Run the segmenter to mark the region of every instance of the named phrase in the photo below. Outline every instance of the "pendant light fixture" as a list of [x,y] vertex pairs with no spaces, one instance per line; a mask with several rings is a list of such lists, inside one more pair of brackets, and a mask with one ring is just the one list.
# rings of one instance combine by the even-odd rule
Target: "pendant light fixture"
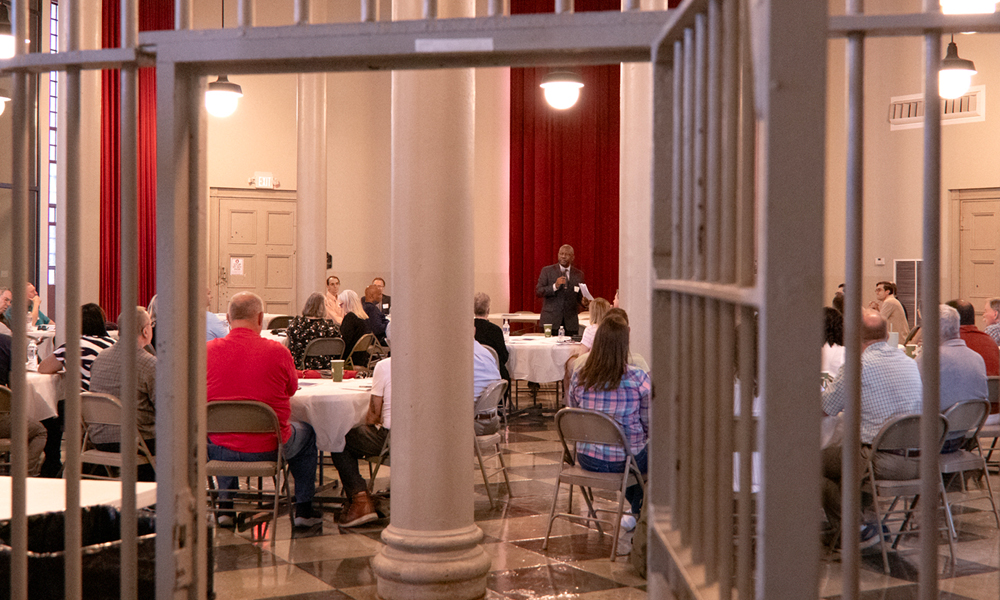
[[[207,110],[211,115],[221,118],[227,117],[234,113],[238,106],[239,99],[243,96],[241,86],[229,81],[227,75],[220,75],[216,81],[209,83],[205,96],[205,105]],[[222,0],[222,28],[225,29],[225,0]]]
[[948,45],[946,56],[941,62],[939,73],[939,93],[942,98],[949,99],[961,98],[970,88],[972,75],[977,73],[973,61],[959,58],[957,45],[952,34],[951,41]]
[[549,105],[558,110],[564,110],[574,106],[579,98],[580,90],[584,85],[581,77],[577,73],[566,71],[554,71],[545,75],[540,86],[544,91],[545,98]]
[[944,14],[991,14],[996,12],[997,0],[940,0],[941,12]]

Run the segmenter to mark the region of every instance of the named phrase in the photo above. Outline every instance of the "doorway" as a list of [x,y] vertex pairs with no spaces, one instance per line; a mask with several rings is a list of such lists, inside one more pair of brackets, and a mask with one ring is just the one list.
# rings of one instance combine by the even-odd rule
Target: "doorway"
[[987,299],[1000,295],[1000,210],[1000,188],[952,190],[952,198],[958,202],[959,258],[959,297],[972,303],[976,309],[978,325],[983,328],[981,320],[982,311]]
[[215,312],[225,312],[230,298],[236,293],[244,291],[253,292],[263,298],[265,313],[294,314],[295,266],[296,246],[295,242],[296,194],[292,191],[221,188],[211,188],[209,195],[209,285],[214,293],[210,309]]

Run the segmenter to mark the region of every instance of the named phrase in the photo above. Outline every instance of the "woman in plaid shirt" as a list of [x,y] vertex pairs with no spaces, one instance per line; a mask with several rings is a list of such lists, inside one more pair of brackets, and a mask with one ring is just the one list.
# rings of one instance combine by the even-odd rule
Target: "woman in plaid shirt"
[[[622,427],[639,470],[643,473],[647,472],[648,416],[652,385],[649,374],[636,366],[628,364],[629,346],[629,327],[622,318],[614,316],[603,320],[595,335],[593,348],[584,366],[573,374],[570,386],[571,401],[575,406],[608,414]],[[580,466],[587,470],[597,472],[624,472],[626,455],[622,447],[580,443],[577,447],[577,459]],[[641,512],[642,488],[636,483],[625,491],[634,514]]]

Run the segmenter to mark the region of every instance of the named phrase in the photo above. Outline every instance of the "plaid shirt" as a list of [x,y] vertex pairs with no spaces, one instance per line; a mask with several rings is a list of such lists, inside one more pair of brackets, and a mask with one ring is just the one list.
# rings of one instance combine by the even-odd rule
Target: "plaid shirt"
[[[885,342],[876,342],[867,347],[861,355],[861,425],[860,438],[862,443],[870,445],[883,424],[893,416],[920,413],[922,402],[922,382],[916,362],[897,349],[891,347]],[[844,376],[844,366],[841,366],[837,376],[822,394],[823,411],[828,415],[835,415],[844,409],[848,400],[848,392]]]
[[987,326],[984,331],[987,334],[994,340],[994,342],[1000,345],[1000,323],[994,323],[994,324]]
[[[649,407],[651,395],[651,379],[648,373],[632,365],[628,365],[618,388],[610,390],[585,389],[578,384],[579,371],[575,371],[572,377],[570,393],[574,406],[604,413],[614,418],[622,427],[632,453],[637,455],[646,445],[648,440],[649,420]],[[576,451],[596,459],[611,462],[620,462],[625,460],[625,453],[622,448],[608,445],[579,443]]]

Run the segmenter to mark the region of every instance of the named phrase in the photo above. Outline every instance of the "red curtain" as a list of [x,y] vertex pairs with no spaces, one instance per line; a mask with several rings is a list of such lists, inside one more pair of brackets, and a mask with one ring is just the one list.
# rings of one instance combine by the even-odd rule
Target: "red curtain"
[[[510,252],[510,310],[541,310],[541,301],[533,292],[542,266],[555,263],[559,246],[570,243],[575,249],[575,266],[583,270],[588,287],[594,295],[612,299],[618,284],[619,195],[620,65],[575,67],[585,84],[577,105],[564,111],[549,108],[538,85],[550,68],[511,68]],[[553,12],[555,0],[512,0],[511,13]],[[620,0],[575,0],[575,11],[620,10]]]
[[[120,153],[120,74],[118,70],[104,70],[102,74],[101,180],[100,283],[100,304],[110,319],[116,319],[120,311]],[[146,304],[155,293],[156,236],[155,219],[156,197],[156,103],[155,68],[142,68],[139,73],[138,108],[137,196],[138,210],[138,299],[141,304]],[[173,0],[139,0],[139,27],[141,31],[172,29],[174,25]],[[114,0],[103,0],[102,45],[106,48],[118,47],[120,43],[120,4]]]

